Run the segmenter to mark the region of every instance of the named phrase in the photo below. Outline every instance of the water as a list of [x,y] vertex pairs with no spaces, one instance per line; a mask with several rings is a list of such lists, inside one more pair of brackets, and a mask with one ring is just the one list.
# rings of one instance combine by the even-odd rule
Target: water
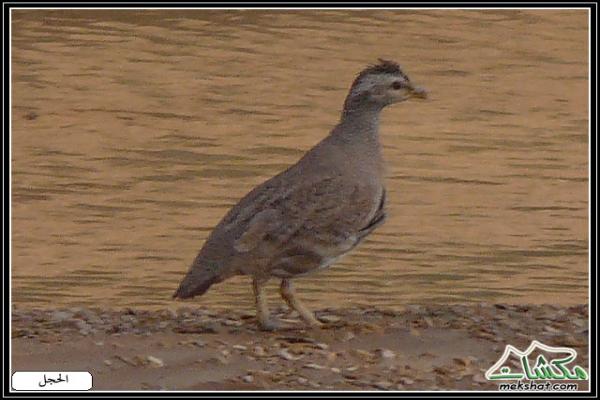
[[[361,304],[394,307],[409,303],[490,302],[566,304],[588,302],[588,38],[585,10],[379,10],[279,11],[275,10],[13,11],[12,30],[12,299],[22,308],[82,305],[154,308],[177,304],[169,299],[208,234],[230,206],[254,186],[292,164],[336,124],[349,83],[363,67],[381,57],[399,61],[412,80],[431,91],[428,102],[407,102],[386,110],[382,116],[382,140],[387,161],[389,221],[357,249],[327,271],[297,280],[300,294],[312,307],[341,307]],[[193,303],[214,307],[253,307],[248,277],[239,277],[216,286]]]

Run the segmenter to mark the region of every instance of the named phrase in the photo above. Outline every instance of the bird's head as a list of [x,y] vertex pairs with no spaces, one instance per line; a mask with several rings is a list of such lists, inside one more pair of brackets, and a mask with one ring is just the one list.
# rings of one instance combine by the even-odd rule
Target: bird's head
[[388,105],[404,101],[411,98],[427,98],[427,93],[424,89],[413,84],[397,63],[387,60],[379,59],[379,64],[372,65],[361,71],[354,81],[352,85],[344,106],[346,110],[363,106],[373,106],[382,108]]

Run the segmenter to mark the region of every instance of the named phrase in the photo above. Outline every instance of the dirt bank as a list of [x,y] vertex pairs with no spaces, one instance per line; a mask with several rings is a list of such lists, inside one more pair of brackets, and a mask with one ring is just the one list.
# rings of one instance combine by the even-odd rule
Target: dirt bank
[[[551,346],[568,346],[578,351],[577,364],[588,370],[588,306],[563,307],[550,305],[477,305],[412,306],[396,311],[362,308],[340,310],[326,309],[316,313],[327,325],[325,329],[315,330],[305,329],[295,317],[281,308],[277,313],[291,328],[275,332],[257,331],[253,315],[230,311],[218,313],[203,309],[186,307],[175,310],[148,311],[138,310],[98,310],[78,308],[55,310],[32,310],[12,309],[12,371],[67,371],[86,370],[92,372],[95,390],[440,390],[498,390],[498,384],[484,379],[484,372],[500,358],[507,343],[523,350],[535,339]],[[587,389],[587,383],[579,382],[579,389]]]

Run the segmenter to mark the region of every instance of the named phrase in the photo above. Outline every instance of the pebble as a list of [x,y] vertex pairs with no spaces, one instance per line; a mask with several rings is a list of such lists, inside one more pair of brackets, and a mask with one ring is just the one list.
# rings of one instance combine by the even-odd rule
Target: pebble
[[414,384],[415,381],[412,379],[408,377],[400,377],[399,380],[403,385],[410,385]]
[[420,305],[409,305],[405,308],[410,312],[418,315],[423,313],[424,311],[424,307]]
[[453,358],[453,362],[459,366],[464,367],[462,368],[470,366],[474,360],[470,357],[466,357],[462,358]]
[[356,380],[359,378],[356,375],[346,371],[345,370],[342,374],[343,377],[348,380]]
[[194,325],[188,325],[178,326],[173,329],[174,332],[185,334],[212,334],[217,333],[217,329],[216,324],[212,323],[206,323],[208,324]]
[[121,355],[115,355],[114,357],[119,360],[129,365],[138,367],[138,363],[128,358]]
[[246,375],[241,379],[245,382],[248,383],[252,383],[254,381],[254,377],[251,375]]
[[583,319],[576,318],[571,322],[575,325],[580,328],[587,328],[588,326],[588,321]]
[[287,349],[282,349],[277,352],[277,354],[278,356],[286,360],[293,361],[301,359],[303,357],[302,355],[298,356],[293,356],[292,353],[291,355]]
[[391,388],[392,384],[391,382],[387,381],[380,381],[376,383],[373,385],[379,389],[385,390],[389,390]]
[[120,316],[120,320],[124,322],[128,322],[132,323],[137,322],[137,317],[136,319],[135,315],[127,314],[125,314]]
[[241,312],[239,316],[242,319],[250,319],[255,317],[255,313],[253,311],[245,310]]
[[50,315],[50,321],[56,323],[64,322],[65,321],[73,317],[73,313],[69,311],[53,311]]
[[154,367],[159,368],[164,366],[164,362],[160,359],[156,357],[150,355],[145,359]]
[[322,365],[314,363],[309,363],[304,365],[305,368],[320,370],[325,369],[326,367]]
[[192,314],[192,310],[193,311],[191,307],[184,306],[180,306],[176,311],[176,314],[183,317],[186,317]]
[[562,338],[562,342],[563,346],[574,347],[584,347],[588,344],[586,340],[582,340],[575,338],[573,335],[569,334]]
[[[207,362],[212,363],[216,363],[220,364],[225,365],[229,364],[229,360],[227,358],[220,354],[217,354],[217,355],[208,359]],[[202,360],[198,360],[199,363],[202,363]]]
[[323,322],[328,323],[335,323],[341,321],[341,318],[337,316],[331,315],[324,315],[317,318]]
[[267,355],[263,347],[261,346],[255,346],[254,349],[254,355],[258,357],[263,357]]
[[369,361],[367,360],[372,360],[374,356],[369,352],[365,350],[359,349],[353,349],[352,351],[355,355],[364,360]]
[[387,349],[380,349],[379,352],[380,356],[385,359],[391,359],[396,357],[396,353],[391,350]]
[[562,333],[561,331],[551,326],[547,325],[545,327],[544,325],[544,330],[549,333],[552,334],[558,334]]
[[88,336],[87,335],[92,332],[92,327],[85,321],[81,319],[75,319],[74,321],[73,319],[74,326],[78,329],[80,334],[84,336]]

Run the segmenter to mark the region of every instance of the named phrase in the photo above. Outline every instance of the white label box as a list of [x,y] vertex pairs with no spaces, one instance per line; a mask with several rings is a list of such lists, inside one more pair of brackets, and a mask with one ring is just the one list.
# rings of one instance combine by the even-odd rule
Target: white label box
[[12,386],[13,390],[18,391],[84,391],[92,389],[92,376],[90,372],[82,371],[42,371],[38,372],[28,371],[19,371],[13,373],[12,380]]

